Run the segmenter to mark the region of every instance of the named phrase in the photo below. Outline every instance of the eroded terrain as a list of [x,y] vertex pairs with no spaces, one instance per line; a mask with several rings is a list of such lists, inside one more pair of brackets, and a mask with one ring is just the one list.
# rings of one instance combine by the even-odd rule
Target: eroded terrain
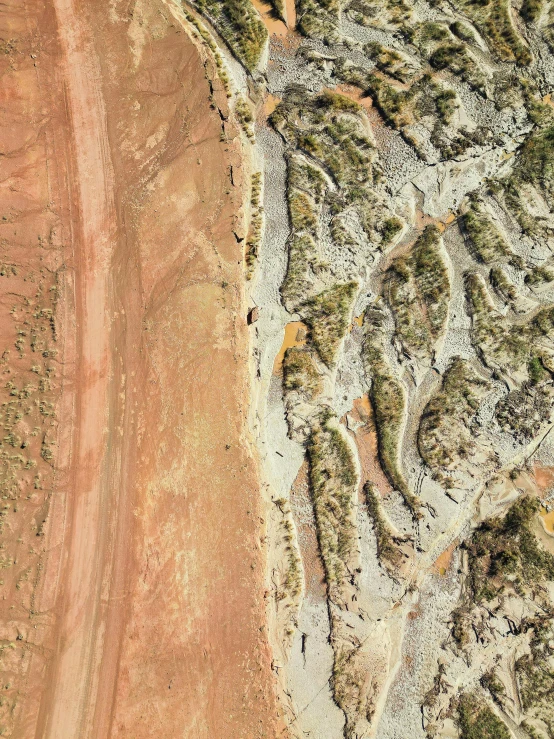
[[2,210],[0,334],[2,341],[2,689],[0,734],[15,737],[230,737],[550,739],[554,736],[554,436],[554,168],[554,7],[549,1],[291,0],[102,1],[50,0],[42,4],[2,6]]
[[265,629],[263,529],[256,464],[246,426],[248,410],[248,343],[241,243],[247,235],[251,167],[226,90],[220,60],[173,3],[56,2],[5,4],[0,8],[2,83],[1,337],[2,341],[2,683],[0,735],[18,737],[274,736],[279,726]]
[[[250,101],[259,156],[263,157],[264,237],[250,259],[251,300],[255,307],[253,424],[268,486],[270,615],[275,670],[292,737],[552,737],[554,549],[552,525],[552,357],[554,333],[552,249],[554,122],[551,95],[554,76],[550,3],[394,2],[297,2],[294,19],[280,3],[260,7],[270,41],[267,58],[261,26],[252,27]],[[241,59],[230,32],[236,2],[228,1],[218,15],[208,3],[196,5]],[[271,11],[288,25],[288,33],[271,18]]]

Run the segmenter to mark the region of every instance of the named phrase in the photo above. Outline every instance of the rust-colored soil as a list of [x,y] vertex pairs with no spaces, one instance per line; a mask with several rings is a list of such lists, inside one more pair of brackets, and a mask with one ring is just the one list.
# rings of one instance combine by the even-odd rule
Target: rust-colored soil
[[435,574],[439,574],[441,576],[445,576],[450,568],[454,552],[459,544],[458,540],[455,540],[441,553],[434,563],[432,569]]
[[554,485],[554,468],[547,466],[543,466],[536,463],[535,462],[533,471],[535,480],[539,491],[543,494],[550,491]]
[[361,466],[360,495],[360,500],[363,501],[361,490],[367,480],[371,481],[377,488],[383,497],[391,493],[392,488],[383,471],[378,456],[377,437],[371,404],[367,395],[354,399],[353,408],[348,414],[352,434],[356,443]]
[[274,361],[273,372],[277,375],[282,374],[283,370],[283,362],[287,349],[302,346],[306,344],[306,335],[308,330],[306,325],[300,321],[290,322],[285,325],[283,342],[277,355]]
[[160,0],[127,3],[122,0],[12,0],[0,8],[1,66],[0,351],[1,361],[3,524],[1,623],[3,690],[0,724],[3,736],[55,739],[173,737],[210,739],[272,737],[279,731],[265,627],[263,563],[256,469],[246,434],[248,340],[242,289],[243,261],[233,231],[240,232],[243,170],[237,132],[229,122],[227,101],[209,57],[190,40],[173,5]]

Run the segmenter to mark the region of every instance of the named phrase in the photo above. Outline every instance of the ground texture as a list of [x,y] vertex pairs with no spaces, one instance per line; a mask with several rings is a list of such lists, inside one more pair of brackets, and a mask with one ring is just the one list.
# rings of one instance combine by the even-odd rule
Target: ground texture
[[246,180],[238,137],[212,58],[185,30],[182,17],[161,0],[142,2],[5,2],[0,10],[1,63],[1,274],[0,333],[2,344],[3,475],[1,625],[3,683],[0,734],[17,737],[274,737],[277,726],[263,608],[264,575],[257,474],[246,431],[248,395],[247,332],[242,281],[243,192]]

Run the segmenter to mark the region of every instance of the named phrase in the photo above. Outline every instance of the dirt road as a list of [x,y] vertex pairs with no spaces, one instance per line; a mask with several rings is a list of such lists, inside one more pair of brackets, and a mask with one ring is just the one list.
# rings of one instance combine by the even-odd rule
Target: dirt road
[[[48,192],[41,205],[44,220],[56,206],[57,258],[47,275],[56,286],[53,323],[59,372],[49,420],[56,450],[44,472],[52,477],[47,494],[40,564],[30,592],[29,618],[41,613],[40,630],[25,644],[27,659],[12,667],[15,706],[8,736],[60,739],[118,736],[132,737],[249,738],[274,736],[279,728],[265,627],[262,535],[256,467],[247,438],[248,351],[242,253],[233,233],[243,229],[241,206],[246,179],[238,136],[229,119],[228,103],[207,53],[188,37],[176,8],[159,0],[144,2],[49,0],[42,6],[5,6],[3,27],[7,41],[14,37],[13,64],[3,82],[20,81],[17,64],[34,64],[36,78],[20,85],[26,108],[37,111],[36,132],[48,131],[40,155],[40,172]],[[32,63],[18,49],[17,33],[38,48]],[[26,515],[27,539],[38,526],[35,508]],[[38,159],[27,154],[31,171]],[[10,616],[3,608],[4,630]],[[6,603],[17,602],[9,591]]]

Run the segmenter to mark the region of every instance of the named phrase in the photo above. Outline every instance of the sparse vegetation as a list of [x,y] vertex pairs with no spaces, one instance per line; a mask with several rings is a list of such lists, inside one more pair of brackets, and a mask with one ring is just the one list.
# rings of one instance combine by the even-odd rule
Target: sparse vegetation
[[251,182],[251,195],[250,200],[251,214],[249,231],[246,243],[246,248],[245,257],[248,279],[252,276],[258,255],[259,249],[261,243],[263,222],[263,207],[261,202],[262,184],[262,176],[260,172],[252,173]]
[[387,297],[392,309],[395,321],[397,335],[408,353],[430,360],[435,342],[443,331],[446,322],[450,292],[448,273],[440,252],[440,234],[436,226],[429,226],[417,240],[408,256],[396,258],[387,272],[385,283]]
[[542,101],[538,87],[530,78],[520,78],[518,82],[529,118],[534,124],[540,128],[544,128],[550,126],[554,123],[554,111],[553,107]]
[[288,348],[285,354],[283,364],[283,385],[286,390],[291,391],[295,390],[303,392],[307,394],[311,401],[321,390],[321,379],[315,366],[310,352],[304,349],[298,348]]
[[315,210],[313,200],[305,193],[294,189],[290,194],[288,199],[289,205],[289,210],[292,226],[295,231],[315,231],[318,221],[318,216]]
[[490,269],[489,278],[490,283],[497,293],[505,302],[512,303],[517,299],[517,290],[504,271],[501,267],[494,267]]
[[393,49],[387,48],[376,42],[372,42],[365,45],[364,48],[366,55],[374,61],[377,68],[389,76],[403,83],[407,82],[413,75],[415,70],[410,64],[408,58]]
[[349,0],[345,7],[345,9],[354,21],[364,26],[374,26],[386,28],[390,25],[394,26],[403,27],[410,20],[412,13],[412,8],[406,0]]
[[518,659],[515,666],[515,672],[523,707],[525,711],[545,722],[551,735],[554,728],[554,716],[552,712],[552,696],[554,692],[554,631],[553,624],[554,613],[551,613],[534,625],[529,652]]
[[505,687],[494,670],[490,670],[481,677],[480,683],[482,687],[490,693],[496,703],[501,704],[505,697],[506,691]]
[[[496,187],[503,192],[505,203],[517,220],[524,234],[540,236],[549,228],[545,226],[543,218],[534,216],[529,212],[526,204],[529,199],[536,199],[537,195],[545,199],[546,203],[552,203],[554,198],[554,125],[539,130],[527,138],[520,149],[519,154],[511,175],[507,178],[497,183]],[[531,188],[537,191],[534,195],[530,189]]]
[[554,272],[546,267],[545,266],[536,267],[525,275],[525,283],[531,286],[539,285],[539,284],[552,282],[554,279]]
[[331,42],[338,40],[338,26],[340,10],[340,5],[339,0],[297,0],[297,27],[300,32],[306,36],[323,39]]
[[454,21],[450,26],[450,31],[456,36],[463,41],[469,43],[473,43],[476,39],[475,34],[472,28],[467,24],[461,21]]
[[460,732],[460,739],[511,739],[511,735],[507,727],[496,715],[491,708],[484,703],[475,695],[466,693],[461,695],[457,703],[457,722]]
[[298,310],[300,297],[306,297],[314,281],[314,273],[318,267],[318,243],[320,236],[320,217],[325,203],[333,217],[331,232],[338,244],[357,243],[355,235],[345,224],[343,217],[350,211],[355,211],[369,239],[382,248],[393,240],[404,224],[389,211],[383,199],[377,196],[374,190],[380,179],[380,171],[375,162],[376,153],[364,126],[363,113],[359,105],[345,96],[328,92],[306,99],[293,92],[276,108],[271,117],[271,123],[283,136],[291,149],[287,156],[288,185],[287,193],[292,231],[289,240],[289,261],[286,280],[282,292],[287,308]]
[[338,347],[347,329],[357,287],[357,283],[350,282],[330,288],[304,302],[301,307],[304,320],[310,328],[310,338],[323,362],[330,368],[334,365]]
[[283,532],[283,541],[286,554],[286,567],[284,575],[281,579],[280,586],[276,588],[275,597],[278,602],[284,600],[288,597],[294,600],[300,595],[302,588],[302,565],[295,546],[293,534],[294,530],[291,511],[288,501],[283,498],[274,501],[278,506],[283,516],[280,526]]
[[230,85],[229,77],[225,69],[223,60],[215,42],[212,36],[200,21],[183,6],[182,8],[184,16],[192,28],[192,32],[197,36],[201,38],[211,51],[216,64],[217,72],[218,76],[224,87],[228,98],[232,96]]
[[400,492],[411,511],[417,515],[419,501],[409,488],[400,468],[399,455],[400,433],[404,420],[406,399],[404,391],[400,383],[392,374],[384,356],[380,332],[382,320],[381,312],[369,306],[365,315],[366,337],[363,349],[363,355],[367,374],[371,381],[369,396],[372,404],[376,425],[379,457],[384,471],[393,486]]
[[197,0],[196,4],[199,10],[213,20],[219,31],[232,51],[248,70],[253,71],[259,62],[265,44],[268,36],[267,31],[257,11],[249,0]]
[[382,513],[379,494],[374,485],[370,481],[366,481],[363,488],[368,513],[372,521],[377,543],[377,552],[380,559],[394,566],[399,564],[401,556],[390,531],[390,529]]
[[502,61],[516,61],[523,66],[531,63],[532,57],[522,38],[514,26],[511,16],[511,6],[509,0],[498,0],[494,2],[477,0],[457,0],[456,5],[473,21],[487,41],[492,52]]
[[367,80],[367,85],[368,91],[386,122],[393,127],[399,129],[407,125],[414,123],[419,118],[415,105],[416,101],[417,89],[414,84],[407,90],[399,89],[376,75],[370,75]]
[[407,90],[395,86],[375,74],[370,74],[367,78],[366,82],[368,94],[373,98],[376,106],[387,123],[400,131],[407,142],[418,150],[418,146],[411,133],[406,131],[406,127],[419,122],[423,116],[434,115],[440,124],[448,124],[458,106],[458,100],[455,91],[435,81],[430,75],[426,74],[413,83]]
[[418,433],[418,447],[423,460],[438,474],[438,478],[448,486],[450,481],[439,473],[442,469],[457,469],[467,460],[472,460],[475,464],[476,443],[472,423],[482,398],[489,388],[488,383],[477,376],[475,372],[468,363],[459,357],[455,357],[444,374],[441,388],[430,400],[423,413]]
[[524,332],[519,328],[507,326],[503,319],[495,311],[482,278],[474,272],[466,276],[465,284],[472,317],[472,332],[475,340],[487,362],[496,364],[505,368],[517,369],[525,363],[530,349],[524,338]]
[[487,363],[506,370],[511,370],[523,374],[523,380],[528,379],[528,363],[531,357],[531,349],[538,358],[548,355],[554,331],[554,307],[544,307],[522,325],[513,325],[497,313],[492,305],[483,279],[475,273],[471,273],[466,276],[466,291],[473,321],[472,328],[474,339]]
[[485,76],[481,71],[477,62],[469,53],[465,44],[452,41],[439,45],[430,56],[429,61],[432,67],[437,70],[447,70],[457,76],[463,81],[467,82],[470,86],[482,93],[485,93]]
[[522,594],[524,588],[532,588],[548,580],[554,580],[554,557],[542,548],[531,528],[531,524],[540,507],[540,503],[538,499],[527,496],[518,499],[503,518],[497,517],[484,521],[464,545],[468,552],[470,591],[474,602],[490,601],[509,587]]
[[319,545],[324,565],[328,586],[334,599],[341,600],[341,586],[350,573],[350,565],[356,545],[354,533],[355,525],[353,514],[353,498],[357,482],[355,467],[349,447],[337,425],[336,420],[330,413],[324,411],[314,424],[307,448],[310,471],[310,482],[313,499]]
[[486,264],[499,260],[508,259],[511,254],[510,245],[484,209],[483,205],[474,199],[463,218],[463,225],[466,232],[473,252],[480,261]]
[[287,272],[281,290],[285,304],[292,307],[297,306],[309,291],[311,284],[310,273],[317,260],[317,251],[314,239],[309,235],[305,234],[301,235],[293,234],[288,242],[288,257]]
[[250,142],[253,142],[255,138],[252,126],[253,120],[253,115],[249,105],[243,97],[239,94],[237,94],[235,102],[235,114],[242,129]]
[[550,376],[543,367],[538,357],[532,357],[528,363],[528,373],[531,381],[525,383],[521,389],[514,390],[507,394],[498,404],[495,411],[495,416],[502,429],[509,432],[520,442],[529,443],[538,433],[545,422],[549,420],[552,412],[553,387],[551,383],[547,385],[543,384]]

